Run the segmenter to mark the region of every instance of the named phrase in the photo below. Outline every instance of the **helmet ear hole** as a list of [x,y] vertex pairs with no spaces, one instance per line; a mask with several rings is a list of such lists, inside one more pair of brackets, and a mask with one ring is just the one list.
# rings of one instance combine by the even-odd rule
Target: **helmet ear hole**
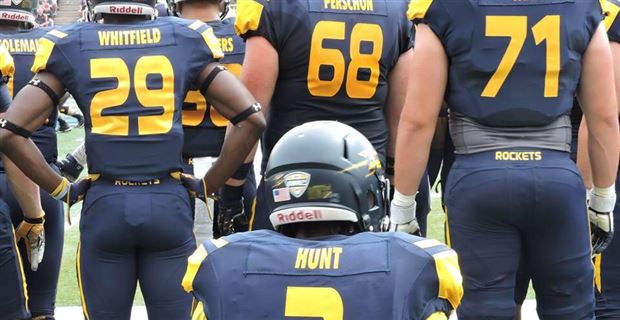
[[378,205],[378,201],[377,201],[375,193],[374,193],[370,190],[369,189],[367,193],[368,209],[370,210],[375,209]]

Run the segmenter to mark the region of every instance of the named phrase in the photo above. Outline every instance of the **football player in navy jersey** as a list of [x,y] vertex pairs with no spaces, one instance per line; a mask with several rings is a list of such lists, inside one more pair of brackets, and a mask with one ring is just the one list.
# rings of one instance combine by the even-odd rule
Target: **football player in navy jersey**
[[[44,221],[45,241],[45,251],[43,260],[41,264],[32,268],[25,268],[24,273],[28,284],[29,306],[33,318],[40,319],[53,319],[55,306],[56,292],[60,271],[64,234],[63,209],[62,202],[53,198],[45,192],[41,192],[40,199],[35,200],[35,206],[41,203],[45,217]],[[17,5],[12,3],[8,11],[16,14],[0,15],[0,41],[13,57],[15,68],[14,73],[10,76],[8,84],[9,93],[13,95],[23,88],[33,76],[31,69],[38,46],[38,40],[50,30],[46,28],[34,28],[34,13],[38,2],[22,2]],[[43,155],[47,163],[53,166],[57,158],[57,144],[55,128],[58,111],[54,109],[50,111],[45,123],[33,133],[32,139]],[[16,184],[8,180],[5,171],[14,171],[13,176],[21,174],[11,162],[5,163],[0,161],[0,189],[9,208],[13,223],[16,229],[23,221],[22,209],[14,195],[21,193],[29,194],[30,191],[19,188],[13,189],[9,187]],[[25,241],[20,249],[23,261],[29,261],[28,253],[32,250],[26,246],[29,241]],[[17,230],[18,235],[23,231]],[[28,223],[29,219],[24,222]]]
[[[36,76],[16,96],[11,107],[2,120],[5,124],[0,132],[1,149],[35,182],[57,199],[62,199],[70,205],[84,199],[80,228],[80,242],[77,257],[78,280],[85,319],[129,319],[136,287],[139,281],[150,319],[188,319],[191,307],[191,297],[178,285],[182,279],[186,259],[195,248],[190,195],[204,200],[222,185],[239,166],[257,141],[264,125],[260,107],[239,81],[216,62],[223,54],[212,28],[201,22],[172,18],[153,20],[155,0],[131,0],[119,1],[96,0],[88,2],[91,18],[104,24],[87,22],[62,27],[51,31],[41,39],[32,69]],[[49,167],[35,146],[25,139],[41,125],[65,89],[73,96],[85,116],[86,148],[90,177],[72,184]],[[202,180],[180,174],[183,137],[181,110],[187,91],[196,87],[217,106],[219,112],[234,124],[223,146],[220,158]]]
[[242,233],[204,242],[189,259],[182,286],[202,303],[203,316],[195,315],[194,319],[216,320],[305,318],[338,320],[391,319],[447,320],[453,309],[459,305],[462,296],[461,277],[455,252],[439,242],[402,233],[382,233],[386,219],[388,187],[378,156],[372,145],[361,133],[346,125],[333,121],[315,121],[296,127],[281,137],[273,148],[266,170],[270,221],[278,232],[264,230]]
[[[5,170],[13,172],[12,177],[7,182],[16,187],[15,198],[21,208],[20,223],[17,230],[14,230],[11,218],[11,212],[5,200],[12,199],[0,188],[0,262],[0,302],[0,319],[5,320],[23,319],[30,318],[29,301],[24,268],[17,243],[23,238],[25,242],[26,255],[23,261],[29,261],[31,270],[37,270],[42,261],[45,250],[45,232],[44,228],[45,214],[41,207],[38,187],[31,181],[9,160],[0,153],[4,160]],[[0,42],[0,111],[0,115],[6,111],[11,102],[11,96],[8,85],[15,72],[14,60],[7,49]],[[27,9],[31,4],[16,9],[17,5],[11,4],[12,9],[0,8],[0,13],[9,11],[13,14],[20,14],[19,12],[31,12]],[[4,122],[0,121],[0,127],[6,126]],[[0,29],[7,27],[0,25]]]
[[[237,3],[236,31],[246,42],[246,54],[241,79],[267,110],[268,125],[262,140],[263,170],[272,148],[282,135],[292,128],[305,122],[317,120],[336,120],[352,126],[366,136],[377,150],[383,165],[389,167],[391,162],[387,158],[393,156],[396,128],[406,93],[407,71],[413,44],[412,25],[404,15],[408,1],[380,0],[346,1],[300,0],[288,1],[244,0]],[[264,180],[259,186],[250,225],[251,229],[270,228],[266,199],[269,195]],[[395,221],[392,228],[411,233],[419,232],[418,220],[414,219]],[[421,205],[421,216],[425,216],[430,208]],[[428,189],[428,184],[425,180],[421,187]]]
[[[618,271],[620,267],[620,237],[616,235],[611,242],[606,250],[595,257],[596,312],[596,319],[620,319],[620,275]],[[620,9],[620,1],[616,0],[608,0],[607,2],[609,13],[605,21],[612,51],[613,61],[613,68],[615,72],[615,81],[616,95],[620,94],[620,21],[619,17]],[[583,176],[586,187],[588,190],[594,186],[592,172],[593,168],[590,163],[588,145],[582,142],[579,147],[579,159],[578,164]],[[588,120],[587,125],[581,125],[580,141],[587,141],[590,131],[594,129]],[[620,187],[619,174],[616,178],[615,188],[617,193]],[[614,212],[620,212],[620,202],[616,199]],[[617,231],[618,223],[615,219],[609,227]],[[620,103],[615,104],[618,108],[620,113]],[[590,194],[590,200],[594,196]],[[597,192],[594,189],[590,192]]]
[[[217,158],[224,140],[228,123],[197,89],[188,92],[183,109],[184,134],[185,138],[183,151],[185,168],[186,172],[194,172],[195,161],[205,157]],[[229,0],[169,0],[168,4],[171,12],[178,16],[188,19],[195,19],[205,22],[213,28],[215,35],[220,41],[225,57],[219,62],[238,77],[240,74],[245,52],[245,44],[242,39],[235,34],[234,27],[235,17],[225,18],[228,8]],[[245,215],[245,211],[249,213],[256,191],[256,183],[254,175],[253,164],[251,158],[235,172],[232,177],[219,192],[219,200],[215,203],[214,220],[214,236],[227,235],[234,232],[247,230],[248,220]]]
[[[459,319],[513,319],[515,314],[515,275],[523,256],[536,291],[537,309],[540,319],[594,319],[594,296],[591,251],[601,252],[612,238],[610,224],[615,196],[614,183],[618,162],[618,110],[610,101],[615,101],[609,44],[602,21],[604,15],[600,1],[565,1],[549,0],[516,2],[511,0],[454,1],[446,0],[413,0],[408,12],[409,18],[417,24],[416,41],[407,100],[399,128],[396,156],[396,197],[413,203],[418,182],[424,171],[437,117],[444,98],[450,107],[450,131],[455,148],[456,159],[449,173],[446,198],[450,245],[457,251],[464,280],[465,296],[458,312]],[[593,161],[594,191],[590,201],[589,217],[592,224],[592,243],[589,235],[588,214],[584,205],[585,189],[577,168],[570,158],[570,113],[576,93],[590,126],[589,155]],[[406,212],[393,201],[392,210]]]

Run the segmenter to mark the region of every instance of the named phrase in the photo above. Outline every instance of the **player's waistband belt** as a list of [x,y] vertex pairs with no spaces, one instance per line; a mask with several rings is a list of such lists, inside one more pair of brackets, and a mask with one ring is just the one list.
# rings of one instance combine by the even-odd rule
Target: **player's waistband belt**
[[142,187],[162,185],[169,184],[180,184],[180,172],[173,172],[166,176],[145,180],[131,180],[118,178],[108,177],[103,176],[99,174],[90,174],[89,177],[93,183],[97,184],[101,184],[124,187]]
[[490,161],[500,163],[509,163],[513,164],[526,163],[531,164],[538,162],[542,163],[566,160],[570,160],[570,154],[567,152],[543,149],[531,148],[511,148],[507,149],[501,149],[470,154],[456,154],[456,160],[463,161],[470,163],[489,163]]

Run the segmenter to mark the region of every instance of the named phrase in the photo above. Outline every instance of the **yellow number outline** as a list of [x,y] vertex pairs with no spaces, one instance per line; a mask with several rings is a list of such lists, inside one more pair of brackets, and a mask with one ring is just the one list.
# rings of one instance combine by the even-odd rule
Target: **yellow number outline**
[[[514,66],[524,46],[527,37],[528,27],[527,16],[486,16],[485,36],[490,37],[509,37],[510,41],[506,50],[496,70],[482,92],[481,96],[491,98],[496,97]],[[559,15],[547,15],[532,27],[535,43],[537,46],[546,40],[546,66],[544,96],[546,98],[552,98],[558,96],[560,66],[560,24],[561,20]]]
[[324,320],[344,320],[344,307],[342,298],[336,289],[329,287],[287,287],[285,310],[285,317],[306,317],[321,318]]
[[[375,95],[380,75],[380,61],[383,50],[383,32],[380,25],[375,24],[359,23],[355,24],[350,34],[350,55],[351,61],[347,67],[345,57],[339,49],[323,48],[323,40],[335,40],[344,41],[346,37],[346,26],[345,22],[329,21],[321,21],[316,24],[312,36],[308,68],[307,84],[310,95],[322,97],[333,97],[340,91],[346,76],[346,90],[348,97],[356,99],[370,99]],[[320,66],[332,66],[334,73],[333,78],[329,80],[320,80]],[[369,80],[358,80],[357,76],[360,69],[369,69],[371,73]],[[372,42],[374,51],[368,54],[361,52],[362,42]]]
[[[145,108],[161,108],[163,113],[154,115],[145,115],[138,117],[138,135],[146,135],[165,134],[169,132],[173,126],[175,106],[174,81],[174,70],[171,63],[167,57],[159,55],[160,56],[145,56],[138,59],[134,69],[133,89],[139,104]],[[129,115],[103,115],[104,110],[124,105],[128,100],[131,89],[131,75],[125,60],[118,58],[97,58],[90,60],[91,79],[116,79],[117,86],[111,89],[99,91],[94,95],[90,105],[90,112],[92,127],[91,132],[97,134],[120,136],[129,136]],[[147,85],[147,77],[152,74],[156,74],[161,76],[162,85],[160,89],[149,89]]]
[[[210,119],[213,125],[217,127],[226,127],[229,121],[216,110],[212,105],[208,105],[205,97],[197,90],[189,90],[184,101],[185,104],[196,104],[196,110],[190,110],[184,109],[182,112],[182,118],[183,126],[192,127],[199,126],[205,119],[208,109]],[[225,67],[232,73],[238,77],[240,76],[242,65],[238,64],[224,64]]]

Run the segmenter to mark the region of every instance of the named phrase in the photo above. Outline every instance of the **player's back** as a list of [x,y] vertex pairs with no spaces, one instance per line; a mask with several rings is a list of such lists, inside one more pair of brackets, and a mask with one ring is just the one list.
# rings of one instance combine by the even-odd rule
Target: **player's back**
[[[12,96],[16,94],[35,76],[31,70],[38,47],[39,39],[43,37],[51,28],[35,28],[33,29],[16,31],[9,33],[0,33],[0,41],[13,57],[15,69],[7,84],[9,91]],[[48,163],[56,162],[57,156],[57,143],[55,127],[57,116],[57,110],[54,108],[50,113],[46,123],[34,132],[31,138],[40,150]]]
[[201,22],[170,18],[123,25],[81,23],[59,28],[47,34],[41,42],[33,68],[35,72],[44,71],[52,73],[67,87],[85,116],[86,144],[89,170],[107,177],[138,181],[162,177],[173,171],[180,171],[183,134],[181,123],[181,107],[187,91],[206,65],[222,55],[212,29]]
[[186,290],[192,290],[205,306],[205,312],[208,319],[277,319],[285,317],[306,317],[330,319],[424,319],[436,312],[448,313],[459,304],[462,293],[461,282],[456,255],[453,251],[436,241],[400,234],[363,233],[352,236],[332,236],[317,240],[301,240],[287,237],[271,231],[254,231],[205,242],[189,260],[190,264],[183,284]]
[[[383,112],[388,92],[388,75],[402,53],[411,48],[411,26],[404,14],[407,2],[399,0],[363,0],[357,1],[285,0],[279,1],[250,0],[239,2],[236,29],[245,39],[256,34],[267,39],[279,54],[279,76],[271,103],[265,144],[268,152],[282,135],[294,127],[308,121],[323,120],[337,120],[352,126],[365,135],[373,144],[380,154],[384,156],[388,129]],[[262,14],[248,14],[259,10]]]
[[[187,157],[218,157],[222,147],[225,136],[228,120],[219,113],[206,99],[198,90],[190,90],[187,95],[183,108],[184,144],[183,151],[183,155]],[[222,49],[225,55],[219,62],[238,77],[240,74],[245,52],[245,44],[243,40],[237,36],[234,30],[234,18],[210,22],[206,23],[213,28],[215,36],[218,38]]]
[[409,11],[409,17],[414,20],[421,20],[429,25],[442,41],[450,61],[447,100],[452,110],[485,125],[499,127],[512,127],[546,125],[570,112],[575,92],[581,76],[581,58],[602,18],[601,4],[597,1],[559,0],[517,1],[507,0],[470,0],[464,1],[434,0],[429,3],[425,1],[414,1]]

